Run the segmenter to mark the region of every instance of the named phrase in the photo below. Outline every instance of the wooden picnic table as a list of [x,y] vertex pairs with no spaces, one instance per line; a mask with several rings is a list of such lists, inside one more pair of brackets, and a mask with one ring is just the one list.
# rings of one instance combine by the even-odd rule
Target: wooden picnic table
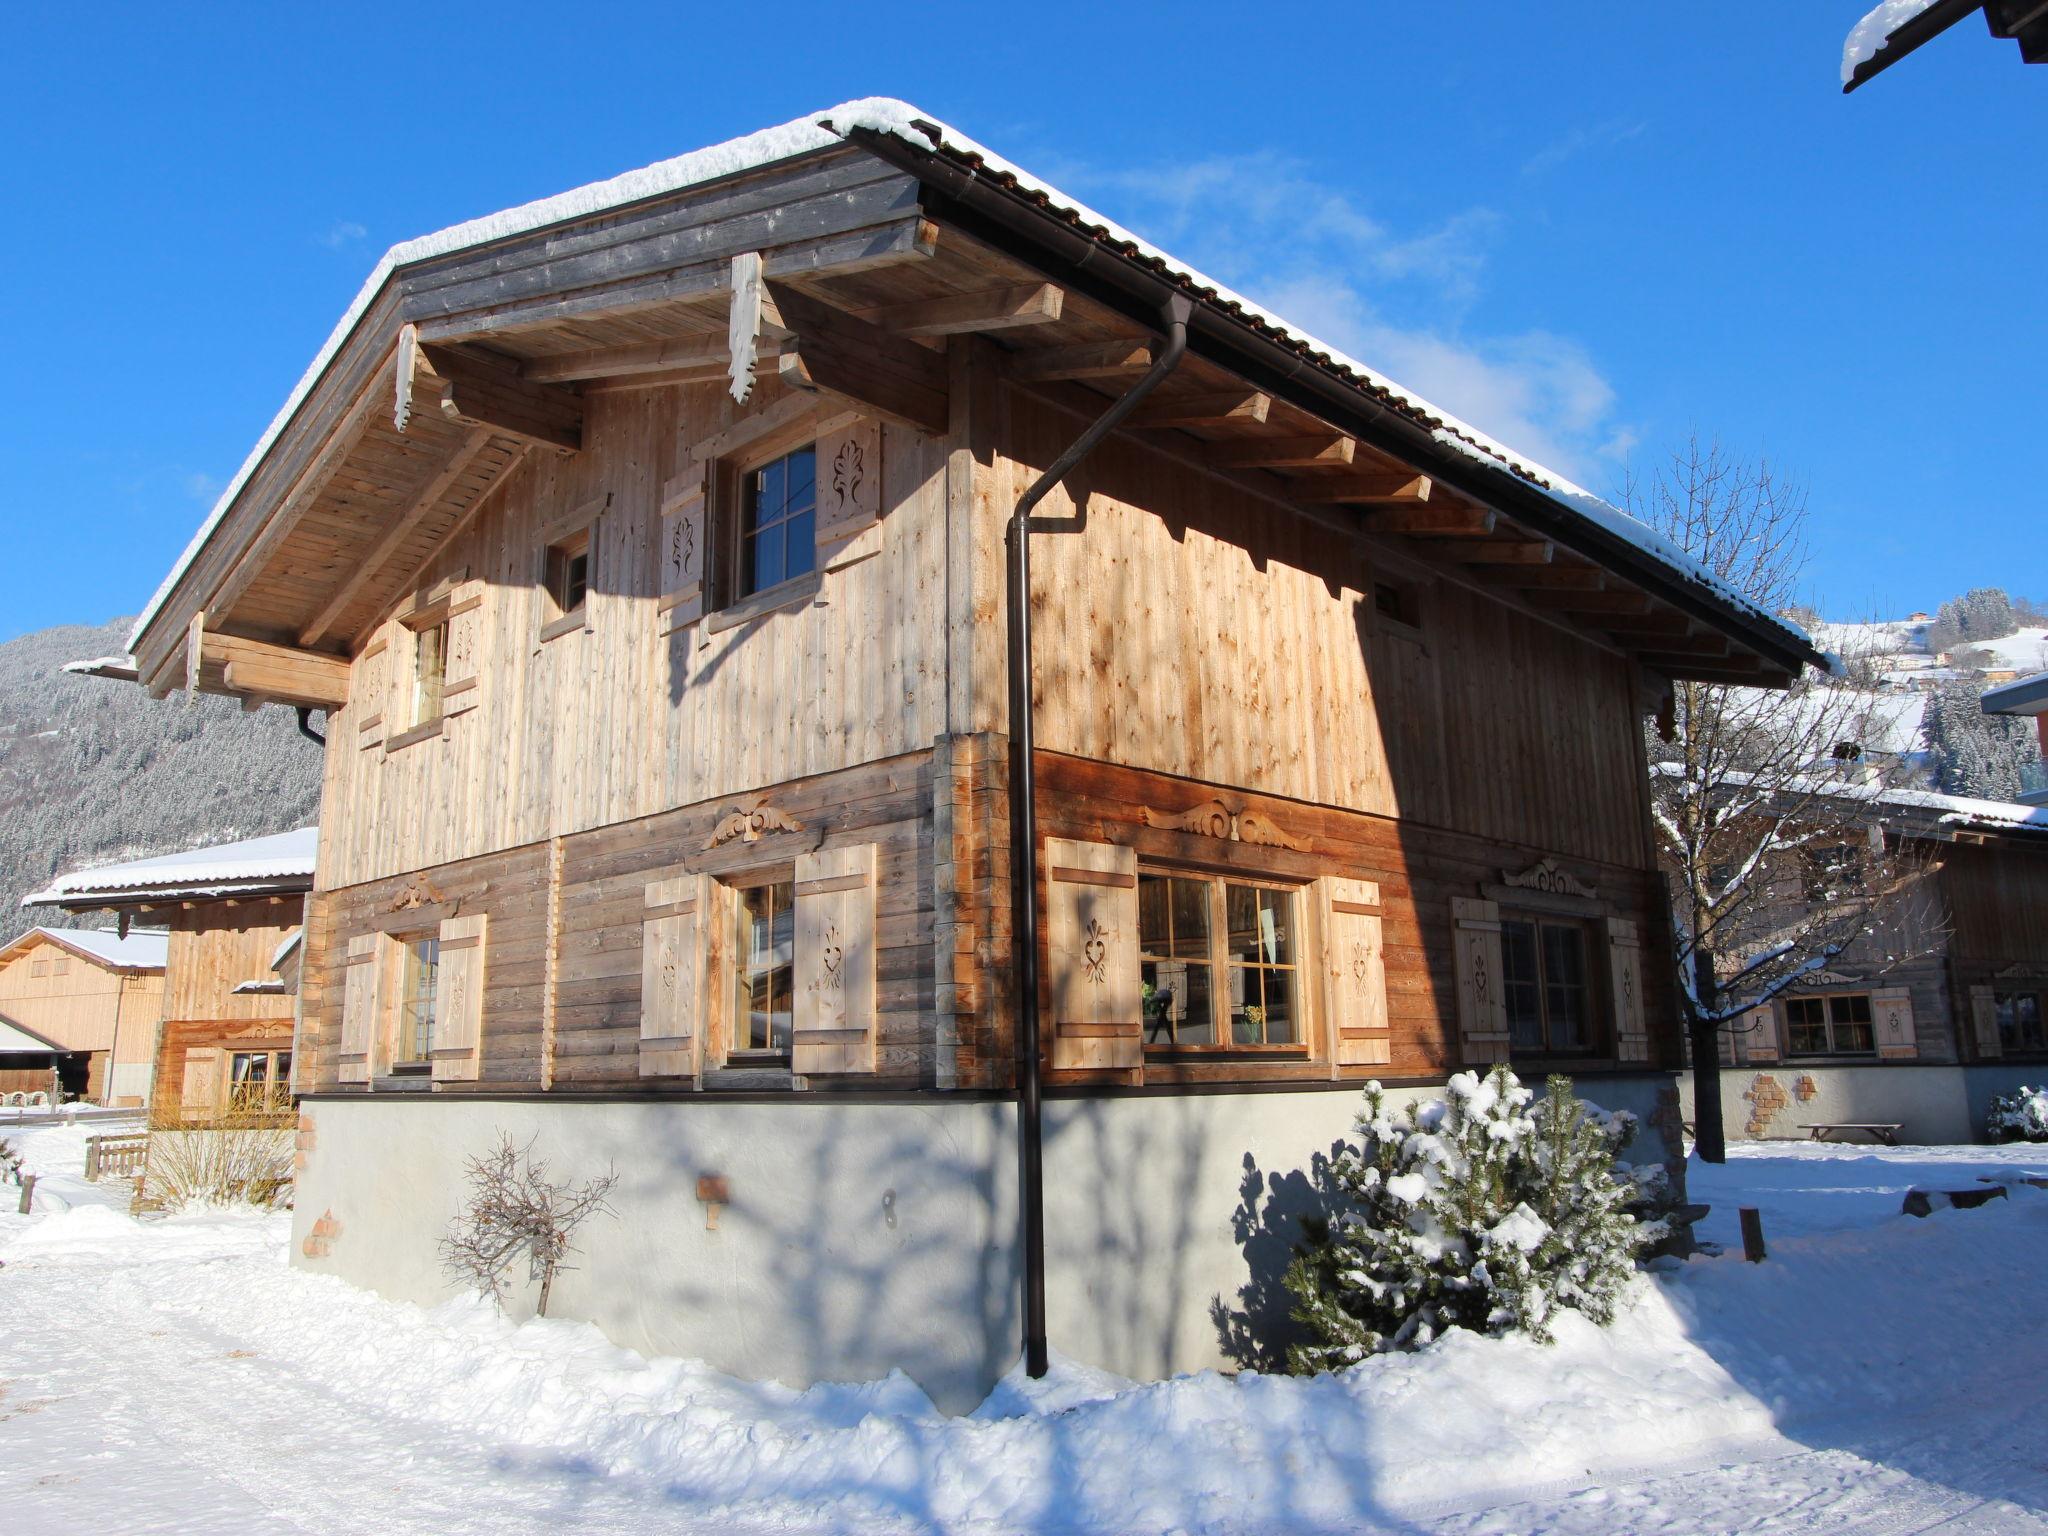
[[1801,1128],[1809,1131],[1811,1140],[1821,1142],[1835,1140],[1835,1133],[1862,1132],[1868,1134],[1873,1143],[1896,1146],[1897,1134],[1902,1128],[1902,1123],[1835,1122],[1831,1123],[1803,1123]]

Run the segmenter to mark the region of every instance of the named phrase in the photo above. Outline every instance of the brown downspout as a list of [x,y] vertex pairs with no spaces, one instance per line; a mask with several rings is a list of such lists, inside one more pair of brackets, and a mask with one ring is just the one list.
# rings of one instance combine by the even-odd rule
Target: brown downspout
[[1016,504],[1007,530],[1010,760],[1009,778],[1012,855],[1013,943],[1017,990],[1019,1073],[1019,1192],[1024,1274],[1023,1346],[1028,1375],[1043,1378],[1049,1367],[1046,1315],[1042,1155],[1041,1056],[1037,919],[1038,848],[1035,797],[1029,542],[1031,511],[1174,370],[1185,352],[1192,301],[1175,294],[1163,307],[1167,344],[1146,374],[1079,436],[1030,487]]

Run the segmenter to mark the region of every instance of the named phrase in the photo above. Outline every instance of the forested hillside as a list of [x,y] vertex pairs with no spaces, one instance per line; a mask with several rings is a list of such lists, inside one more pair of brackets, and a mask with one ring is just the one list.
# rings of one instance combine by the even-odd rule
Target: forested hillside
[[74,922],[47,909],[22,910],[19,899],[57,873],[88,864],[171,851],[306,825],[317,816],[321,760],[319,748],[297,733],[292,711],[273,707],[247,716],[233,700],[208,697],[189,707],[182,697],[155,703],[137,686],[63,673],[63,663],[124,651],[130,621],[123,618],[98,627],[65,625],[0,643],[0,943],[32,925]]

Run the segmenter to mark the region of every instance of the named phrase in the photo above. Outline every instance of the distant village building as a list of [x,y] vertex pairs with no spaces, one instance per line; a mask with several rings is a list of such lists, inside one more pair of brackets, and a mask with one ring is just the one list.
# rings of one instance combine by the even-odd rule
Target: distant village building
[[[1907,909],[1725,1033],[1721,1084],[1725,1122],[1731,1138],[1772,1139],[1807,1134],[1809,1126],[1848,1123],[1892,1125],[1904,1141],[1939,1143],[1980,1140],[1989,1098],[2048,1075],[2048,810],[1911,790],[1844,786],[1843,796],[1867,807],[1867,833],[1926,869]],[[1831,898],[1808,867],[1816,854],[1853,856],[1853,850],[1806,850],[1768,870],[1772,900],[1791,906]]]
[[[1057,1349],[1135,1377],[1227,1362],[1213,1310],[1280,1290],[1242,1243],[1247,1200],[1287,1222],[1300,1169],[1347,1129],[1370,1077],[1421,1088],[1504,1059],[1647,1119],[1640,1157],[1676,1159],[1680,1052],[1640,728],[1678,676],[1778,687],[1819,658],[1803,635],[1737,597],[1644,528],[899,103],[864,102],[394,249],[136,627],[134,676],[159,696],[187,687],[326,712],[320,851],[300,963],[302,1130],[293,1261],[407,1298],[448,1294],[437,1252],[472,1158],[507,1132],[564,1178],[621,1175],[554,1302],[627,1343],[797,1383],[906,1370],[949,1407],[978,1401],[1044,1312]],[[1084,460],[1029,524],[1029,604],[1006,598],[1005,529],[1041,473],[1070,451]]]
[[75,912],[113,912],[126,921],[157,924],[158,1002],[147,1036],[150,1087],[142,1089],[158,1125],[209,1118],[225,1109],[281,1111],[289,1106],[296,1000],[279,971],[293,967],[306,893],[311,889],[317,848],[317,830],[307,829],[72,872],[26,900]]
[[164,933],[37,927],[0,949],[0,1025],[8,1028],[0,1043],[0,1093],[50,1091],[53,1069],[61,1096],[111,1105],[141,1105],[146,1101],[164,985],[167,943]]

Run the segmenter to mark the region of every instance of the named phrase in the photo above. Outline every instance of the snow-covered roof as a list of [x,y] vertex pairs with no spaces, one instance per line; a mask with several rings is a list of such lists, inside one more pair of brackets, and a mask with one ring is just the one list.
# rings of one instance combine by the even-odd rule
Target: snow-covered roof
[[85,959],[114,968],[148,970],[165,968],[169,938],[163,930],[133,929],[125,937],[111,929],[79,929],[39,926],[28,930],[0,950],[0,959],[8,958],[39,941],[53,942]]
[[[1832,799],[1931,812],[1937,825],[1949,829],[2048,834],[2048,807],[1951,795],[1933,791],[1787,775],[1782,784],[1785,794],[1797,796],[1824,796]],[[1650,765],[1652,773],[1666,777],[1682,777],[1684,770],[1680,764],[1661,762]],[[1732,769],[1719,777],[1731,785],[1746,786],[1752,782],[1752,775]]]
[[270,961],[270,968],[275,971],[282,967],[287,958],[303,939],[303,925],[292,929],[279,944],[274,951]]
[[1982,697],[1982,707],[1988,713],[2036,715],[2048,712],[2048,670],[1987,690]]
[[65,1048],[10,1019],[0,1016],[0,1053],[68,1054]]
[[1803,629],[1753,603],[1651,528],[1532,459],[1528,459],[1351,357],[1208,277],[909,103],[878,97],[850,101],[825,111],[395,245],[386,252],[134,625],[129,644],[133,648],[392,274],[401,267],[590,215],[835,146],[856,129],[892,136],[926,151],[939,150],[1018,189],[1035,201],[1267,333],[1284,339],[1338,374],[1431,428],[1435,441],[1485,464],[1505,469],[1546,493],[1558,506],[1639,550],[1680,578],[1778,632],[1799,651],[1808,645]]
[[317,855],[317,827],[307,827],[284,833],[198,848],[183,852],[75,871],[52,881],[48,888],[23,898],[23,905],[65,904],[120,895],[203,897],[252,889],[309,889]]
[[1930,8],[1936,0],[1882,0],[1856,23],[1845,39],[1841,63],[1840,78],[1845,87],[1853,82],[1859,66],[1874,58],[1884,46],[1892,33]]

